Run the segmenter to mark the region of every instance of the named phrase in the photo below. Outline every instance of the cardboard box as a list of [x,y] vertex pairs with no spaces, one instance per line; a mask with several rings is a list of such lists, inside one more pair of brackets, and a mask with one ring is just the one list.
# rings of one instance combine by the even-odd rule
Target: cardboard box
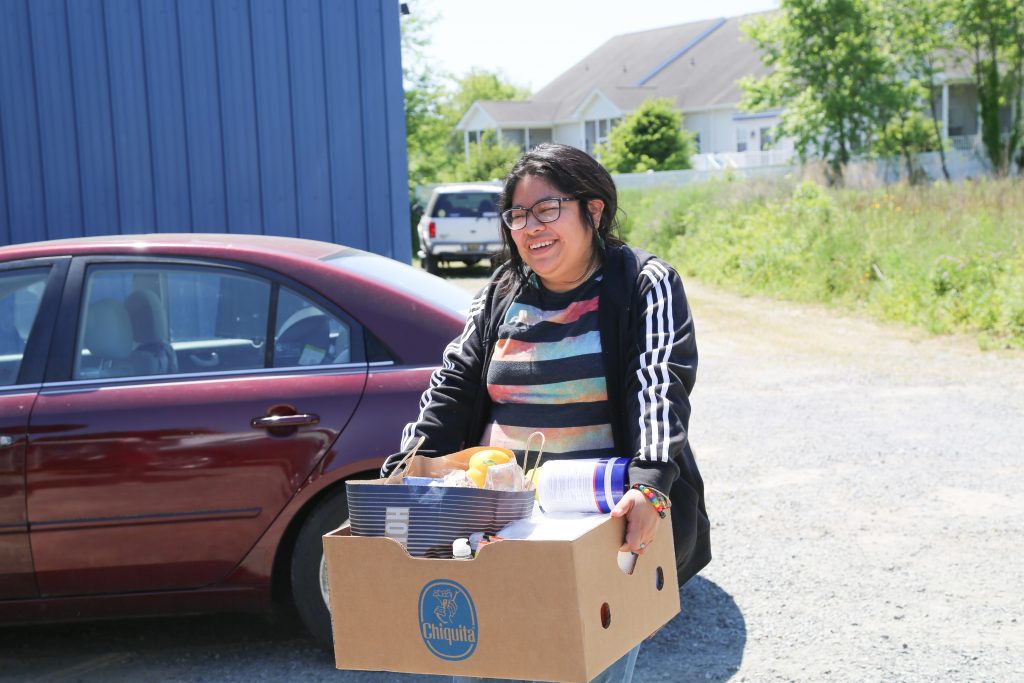
[[505,678],[576,683],[589,681],[680,612],[670,519],[664,520],[649,551],[639,557],[632,575],[626,575],[617,565],[617,552],[624,534],[625,520],[610,518],[574,540],[508,540],[484,546],[474,560],[412,558],[397,541],[387,538],[350,536],[346,526],[324,536],[337,668],[344,669]]

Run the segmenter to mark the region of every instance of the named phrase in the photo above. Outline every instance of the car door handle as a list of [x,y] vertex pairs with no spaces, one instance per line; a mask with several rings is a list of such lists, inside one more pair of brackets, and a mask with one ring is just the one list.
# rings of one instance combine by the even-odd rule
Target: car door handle
[[295,414],[293,415],[276,415],[253,418],[250,423],[253,428],[280,428],[305,426],[318,424],[320,420],[319,416],[314,414]]
[[195,365],[202,368],[214,368],[219,364],[220,360],[216,351],[205,352],[206,357],[205,359],[194,353],[190,353],[189,356],[190,361]]

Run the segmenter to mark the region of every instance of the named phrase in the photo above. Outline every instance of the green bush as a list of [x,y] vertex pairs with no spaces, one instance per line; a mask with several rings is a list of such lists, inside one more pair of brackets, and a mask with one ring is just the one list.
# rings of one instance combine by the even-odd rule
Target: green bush
[[670,98],[648,99],[611,130],[607,142],[596,150],[604,165],[613,173],[640,173],[648,171],[690,169],[690,158],[696,151],[695,134],[683,128],[683,118]]
[[725,180],[678,188],[623,191],[620,202],[624,210],[623,233],[628,241],[668,258],[683,274],[745,293],[755,293],[863,310],[881,319],[917,325],[936,333],[963,332],[974,333],[983,347],[1024,348],[1024,181],[1013,179],[866,190],[827,189],[809,182]]

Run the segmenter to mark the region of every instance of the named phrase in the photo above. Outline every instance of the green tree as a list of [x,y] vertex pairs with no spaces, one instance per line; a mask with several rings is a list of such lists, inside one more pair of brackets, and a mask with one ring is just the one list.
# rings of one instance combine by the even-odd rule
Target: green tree
[[[1020,0],[957,0],[952,4],[954,21],[960,45],[966,50],[973,67],[981,114],[981,135],[988,158],[997,174],[1004,175],[1009,172],[1012,160],[1021,149],[1024,106],[1024,4]],[[1005,107],[1013,112],[1008,133],[1003,136],[1001,116]]]
[[[919,111],[900,110],[896,112],[880,130],[872,142],[870,151],[876,155],[885,158],[902,157],[906,165],[908,182],[916,185],[928,178],[917,162],[917,153],[942,149],[941,139],[934,129],[934,123],[931,117],[926,117]],[[949,181],[949,176],[943,160],[943,168]]]
[[486,181],[504,178],[510,170],[512,166],[522,153],[518,146],[498,140],[494,131],[486,131],[481,136],[481,142],[469,144],[468,158],[464,155],[460,161],[453,166],[446,179],[452,181]]
[[695,153],[694,133],[683,130],[683,118],[669,98],[646,100],[610,132],[607,143],[596,149],[602,163],[611,173],[622,173],[685,169],[691,167],[690,156]]
[[446,85],[446,76],[433,68],[424,50],[429,43],[428,30],[435,17],[425,14],[415,14],[403,17],[401,27],[401,43],[410,201],[414,204],[413,190],[418,186],[436,181],[445,168],[451,164],[450,156],[446,146],[451,131],[447,119],[448,95]]
[[[940,77],[948,68],[953,52],[954,39],[950,23],[952,16],[950,0],[883,0],[879,4],[880,31],[883,48],[893,62],[893,68],[888,72],[898,80],[893,85],[897,92],[898,110],[883,127],[875,147],[891,154],[903,154],[911,181],[920,174],[913,162],[916,152],[938,150],[944,177],[950,181],[940,123],[942,116],[936,96]],[[919,102],[926,102],[931,121],[921,121],[916,111]],[[931,134],[924,129],[930,122]]]
[[496,100],[501,101],[526,99],[530,94],[528,90],[517,85],[507,82],[501,74],[477,68],[473,68],[465,74],[455,80],[455,88],[450,101],[450,105],[456,122],[462,117],[474,102],[482,100]]
[[426,50],[430,42],[430,28],[437,17],[419,6],[415,14],[402,17],[401,41],[409,174],[409,189],[413,223],[418,220],[418,208],[413,190],[420,186],[439,182],[491,178],[505,175],[506,160],[513,155],[517,158],[520,152],[517,147],[499,143],[492,135],[473,147],[467,161],[463,135],[454,128],[472,104],[479,100],[505,100],[526,98],[529,94],[526,89],[507,82],[501,74],[480,69],[472,69],[458,78],[435,69]]
[[754,111],[784,108],[777,135],[793,137],[795,146],[802,160],[814,154],[828,161],[831,182],[841,183],[843,170],[853,156],[869,151],[871,142],[899,98],[893,91],[892,63],[879,48],[877,38],[877,13],[869,0],[782,0],[780,13],[754,18],[743,29],[762,51],[764,60],[773,71],[763,78],[747,77],[740,82],[744,92],[744,108]]
[[512,99],[526,97],[527,91],[506,82],[497,74],[481,70],[472,70],[460,78],[454,79],[449,75],[434,68],[426,50],[430,41],[430,28],[436,17],[427,9],[419,7],[416,13],[402,18],[401,41],[408,169],[408,185],[413,251],[418,250],[418,235],[415,228],[423,211],[415,192],[416,188],[433,183],[503,177],[519,153],[519,148],[499,144],[491,137],[484,139],[482,144],[474,146],[467,161],[462,136],[454,127],[473,101],[484,99]]
[[[461,77],[454,80],[454,88],[446,104],[444,115],[449,133],[446,148],[448,157],[444,175],[448,180],[474,180],[504,177],[512,164],[503,164],[511,155],[513,163],[521,153],[518,147],[504,143],[491,134],[486,134],[479,144],[471,144],[467,161],[465,139],[463,133],[455,128],[474,102],[496,100],[500,101],[525,99],[530,94],[526,89],[508,82],[498,73],[474,68]],[[497,174],[496,170],[503,167],[504,171]]]

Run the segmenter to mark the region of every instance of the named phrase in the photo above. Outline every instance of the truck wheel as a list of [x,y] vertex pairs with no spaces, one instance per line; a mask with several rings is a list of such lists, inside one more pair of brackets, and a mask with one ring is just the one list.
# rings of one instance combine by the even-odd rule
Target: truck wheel
[[328,606],[328,591],[326,567],[321,536],[339,527],[348,519],[347,498],[343,486],[329,494],[316,506],[304,522],[296,539],[291,562],[291,588],[296,609],[307,629],[322,648],[333,652],[333,642],[331,622]]
[[422,267],[429,273],[435,275],[439,275],[439,267],[437,258],[427,253],[422,260]]

